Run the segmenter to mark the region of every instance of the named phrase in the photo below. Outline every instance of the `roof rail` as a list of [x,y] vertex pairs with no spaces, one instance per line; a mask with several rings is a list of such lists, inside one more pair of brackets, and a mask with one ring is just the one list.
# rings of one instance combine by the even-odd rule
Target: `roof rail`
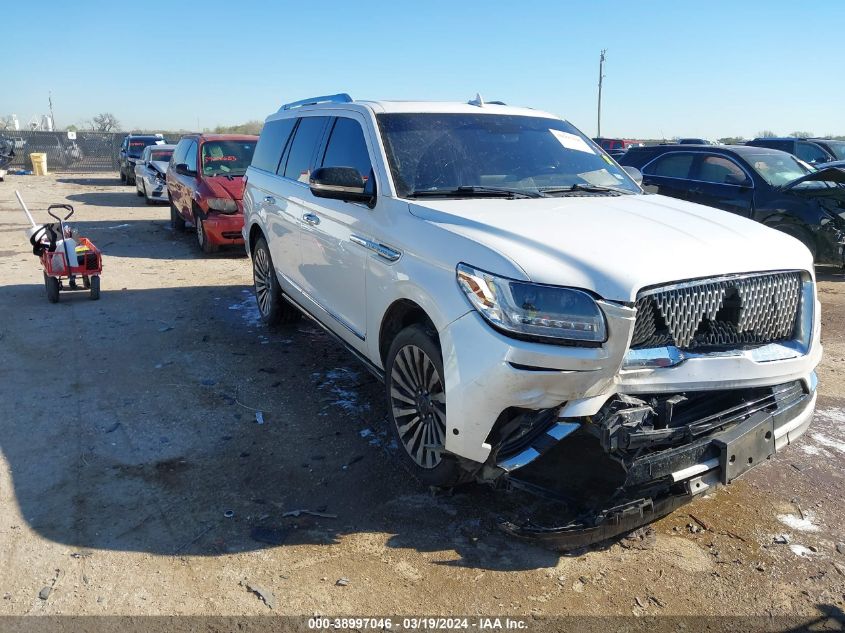
[[338,103],[349,103],[353,101],[349,94],[345,93],[339,93],[333,95],[319,96],[285,104],[282,107],[279,111],[288,110],[295,108],[329,102]]

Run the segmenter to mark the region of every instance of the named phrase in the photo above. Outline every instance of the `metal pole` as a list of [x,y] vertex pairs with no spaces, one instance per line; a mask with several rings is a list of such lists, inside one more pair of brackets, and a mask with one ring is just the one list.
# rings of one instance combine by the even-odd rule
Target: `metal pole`
[[54,131],[58,130],[57,129],[53,111],[53,107],[51,95],[51,91],[48,92],[48,97],[50,112],[51,124]]
[[601,137],[601,112],[602,90],[602,85],[604,76],[603,73],[603,67],[606,57],[606,49],[602,49],[600,55],[598,90],[597,126],[597,137]]

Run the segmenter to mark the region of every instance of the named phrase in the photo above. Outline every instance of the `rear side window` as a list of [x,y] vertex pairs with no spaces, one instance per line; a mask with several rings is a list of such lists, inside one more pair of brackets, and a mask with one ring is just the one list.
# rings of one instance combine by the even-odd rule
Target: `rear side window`
[[665,155],[657,159],[648,165],[643,169],[643,173],[650,175],[674,178],[689,179],[690,169],[694,159],[694,154],[674,153]]
[[321,166],[334,167],[353,167],[366,179],[369,175],[372,167],[361,125],[355,120],[348,118],[337,118],[332,130]]
[[721,184],[732,184],[737,185],[745,183],[747,179],[745,172],[736,164],[732,161],[722,156],[710,155],[704,157],[698,167],[698,172],[692,177],[694,179],[706,182]]
[[252,166],[271,173],[276,173],[283,152],[296,121],[294,118],[287,118],[266,123],[260,134],[259,140],[252,159]]
[[285,177],[307,183],[309,179],[311,170],[318,145],[323,135],[324,129],[329,117],[304,117],[301,118],[291,145],[284,173]]

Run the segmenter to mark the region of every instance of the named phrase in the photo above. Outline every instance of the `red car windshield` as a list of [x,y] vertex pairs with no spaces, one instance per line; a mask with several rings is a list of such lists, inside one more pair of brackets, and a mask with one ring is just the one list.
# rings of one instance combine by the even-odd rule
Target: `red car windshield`
[[251,163],[256,144],[256,141],[206,141],[202,147],[202,171],[204,176],[243,176]]

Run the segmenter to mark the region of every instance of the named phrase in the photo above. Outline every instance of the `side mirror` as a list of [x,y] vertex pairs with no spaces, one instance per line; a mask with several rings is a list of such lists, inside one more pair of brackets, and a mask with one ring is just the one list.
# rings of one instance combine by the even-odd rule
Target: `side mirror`
[[642,172],[638,169],[632,166],[623,166],[624,171],[639,185],[642,185],[643,180],[643,176]]
[[317,197],[341,200],[349,202],[363,202],[373,206],[375,200],[375,195],[368,188],[362,176],[355,168],[347,167],[323,167],[315,170],[311,175],[309,182],[311,193]]
[[186,163],[180,163],[174,166],[174,171],[178,174],[188,176],[195,176],[196,172],[189,169]]

